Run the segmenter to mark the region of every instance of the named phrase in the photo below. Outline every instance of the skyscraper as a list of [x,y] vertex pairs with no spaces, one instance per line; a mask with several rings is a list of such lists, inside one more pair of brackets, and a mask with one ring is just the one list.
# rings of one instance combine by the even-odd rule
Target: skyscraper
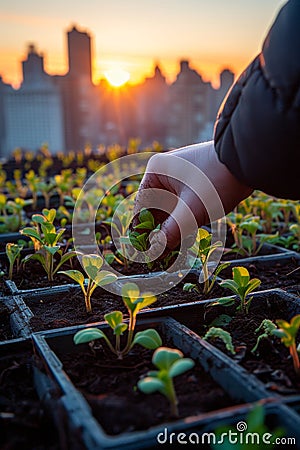
[[82,78],[87,78],[87,81],[92,82],[92,64],[91,43],[91,39],[90,35],[86,32],[80,31],[74,25],[71,30],[67,32],[68,50],[68,61],[69,69],[68,74],[69,76],[84,79]]
[[36,150],[46,143],[49,147],[49,150],[53,152],[61,151],[65,149],[63,119],[61,99],[60,93],[52,78],[44,70],[44,65],[43,56],[37,52],[34,45],[29,45],[27,57],[22,63],[23,75],[23,81],[20,90],[6,89],[3,96],[4,126],[4,134],[5,138],[1,150],[1,156],[8,156],[15,148],[20,147],[30,150]]
[[68,57],[69,71],[64,77],[57,77],[57,82],[60,84],[63,97],[66,144],[66,148],[77,151],[83,148],[88,144],[98,144],[99,107],[96,89],[92,82],[92,61],[91,38],[87,32],[78,30],[74,25],[67,33]]

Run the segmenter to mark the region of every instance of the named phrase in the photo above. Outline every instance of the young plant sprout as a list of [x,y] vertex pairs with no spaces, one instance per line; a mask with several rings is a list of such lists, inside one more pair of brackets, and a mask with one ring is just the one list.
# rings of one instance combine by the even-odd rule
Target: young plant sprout
[[173,379],[174,377],[182,374],[193,367],[195,363],[192,359],[183,357],[183,353],[179,350],[166,347],[160,347],[155,350],[152,359],[152,363],[159,369],[155,371],[150,371],[146,377],[138,381],[137,386],[143,393],[150,394],[157,391],[166,396],[170,404],[170,411],[172,417],[179,417],[178,402],[174,386]]
[[271,242],[274,238],[278,237],[278,233],[272,235],[265,233],[258,233],[258,231],[262,229],[262,225],[260,217],[249,214],[245,216],[240,213],[235,213],[231,212],[226,218],[227,224],[230,226],[235,243],[231,251],[235,251],[245,256],[253,256],[259,253],[263,245],[267,242]]
[[[249,308],[253,297],[248,298],[249,294],[261,285],[261,281],[257,278],[250,279],[250,275],[246,267],[238,266],[232,268],[233,279],[228,279],[220,282],[219,285],[222,287],[230,289],[234,294],[238,296],[240,303],[237,310],[245,314],[248,313]],[[229,302],[226,300],[227,305],[235,303],[233,298],[230,302],[230,299]],[[223,299],[219,299],[218,304],[224,304]]]
[[118,207],[117,213],[118,211],[117,217],[109,217],[101,222],[106,225],[107,225],[115,232],[120,243],[121,251],[122,255],[120,255],[121,259],[116,256],[115,255],[115,259],[122,264],[123,264],[126,269],[128,266],[128,260],[126,256],[126,245],[128,241],[128,232],[131,221],[131,214],[129,214],[130,210],[133,209],[133,199],[130,203],[126,202],[121,203]]
[[14,265],[16,262],[17,270],[18,272],[19,267],[21,252],[22,248],[23,250],[23,245],[18,244],[14,243],[7,243],[6,246],[6,254],[8,258],[9,262],[9,279],[12,280],[13,276],[13,271]]
[[[115,354],[118,359],[122,359],[128,354],[136,343],[148,349],[155,349],[163,344],[158,333],[155,329],[148,329],[135,333],[136,317],[139,311],[149,305],[156,301],[156,297],[149,293],[140,294],[138,286],[134,283],[125,283],[122,288],[122,299],[128,311],[129,317],[129,323],[123,321],[123,315],[121,311],[113,311],[105,315],[104,319],[111,328],[115,336],[115,344],[111,343],[107,335],[101,329],[95,328],[89,328],[81,330],[74,335],[74,344],[92,342],[97,339],[103,338],[111,352]],[[121,337],[127,330],[127,340],[124,347],[121,349]]]
[[[203,290],[203,294],[207,295],[212,289],[219,273],[231,263],[223,263],[218,266],[212,276],[210,276],[209,269],[209,260],[213,252],[214,252],[223,245],[220,240],[212,244],[211,242],[212,238],[212,234],[203,228],[199,228],[198,230],[196,239],[192,247],[188,249],[196,256],[196,260],[200,260],[201,265],[203,273],[204,285]],[[194,286],[186,286],[185,290],[189,290]]]
[[293,317],[290,322],[285,321],[280,319],[275,321],[279,328],[274,330],[273,329],[272,334],[280,338],[282,343],[288,348],[289,348],[290,354],[292,358],[295,371],[298,376],[300,376],[300,366],[298,353],[298,349],[296,346],[296,337],[299,330],[300,324],[300,314]]
[[85,281],[85,277],[81,271],[77,270],[71,270],[61,271],[57,273],[66,275],[72,279],[79,284],[81,288],[84,295],[86,309],[87,313],[92,313],[91,298],[93,293],[97,286],[104,286],[109,284],[116,280],[117,276],[111,272],[105,270],[101,270],[103,263],[103,259],[100,255],[92,254],[90,255],[82,255],[82,264],[87,276],[87,284]]
[[277,328],[276,324],[272,322],[272,321],[268,319],[264,319],[259,326],[255,331],[255,333],[257,333],[261,332],[261,333],[258,337],[255,345],[251,351],[252,353],[256,352],[260,343],[262,339],[266,339],[270,337],[274,336],[274,332]]
[[[134,231],[129,231],[129,239],[134,248],[139,251],[145,252],[149,249],[150,245],[150,238],[151,234],[157,232],[160,228],[160,223],[156,226],[153,214],[146,208],[142,208],[138,216],[139,220],[138,224],[134,226]],[[146,262],[149,269],[153,266],[153,261],[148,261],[146,256]],[[140,232],[135,230],[140,230]]]
[[[31,217],[35,227],[26,227],[20,231],[20,233],[31,238],[34,245],[35,253],[31,255],[26,256],[23,261],[25,263],[29,260],[37,260],[42,266],[47,274],[48,280],[53,282],[54,276],[61,266],[67,261],[76,256],[76,252],[71,252],[63,253],[60,245],[60,241],[64,233],[65,229],[63,228],[57,230],[53,222],[56,216],[56,210],[54,209],[47,210],[46,208],[42,210],[43,214],[36,214]],[[55,256],[59,256],[59,262],[55,262]]]
[[234,347],[232,343],[232,338],[229,332],[218,327],[211,327],[206,333],[202,339],[205,340],[213,339],[217,339],[218,338],[222,340],[225,345],[227,350],[233,354],[235,354],[236,353]]

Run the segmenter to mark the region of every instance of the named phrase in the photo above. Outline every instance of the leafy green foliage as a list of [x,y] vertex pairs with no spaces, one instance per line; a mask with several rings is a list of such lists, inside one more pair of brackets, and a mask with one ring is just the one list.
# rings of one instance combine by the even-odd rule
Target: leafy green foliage
[[89,255],[82,255],[82,264],[87,276],[87,283],[85,283],[85,277],[81,271],[77,270],[73,270],[61,271],[58,273],[66,275],[74,281],[79,284],[81,288],[84,295],[86,310],[88,313],[92,313],[91,298],[93,293],[97,286],[104,286],[109,284],[113,282],[117,279],[117,276],[111,272],[106,270],[101,270],[103,263],[103,259],[100,255],[93,254]]
[[160,347],[155,350],[152,359],[152,363],[159,369],[155,371],[150,371],[146,377],[138,381],[137,386],[143,393],[150,394],[157,391],[166,396],[170,403],[170,412],[173,417],[178,417],[178,402],[174,386],[173,379],[174,377],[182,374],[193,367],[195,363],[192,359],[183,357],[183,353],[179,350],[166,347]]
[[[209,265],[210,259],[213,253],[218,249],[219,249],[223,246],[220,240],[212,244],[212,234],[203,228],[199,228],[197,234],[196,239],[193,245],[189,249],[196,257],[196,263],[199,262],[202,268],[203,274],[204,283],[203,288],[203,294],[205,295],[209,294],[212,289],[219,274],[222,270],[229,266],[230,263],[223,263],[218,265],[213,274],[209,274]],[[184,289],[192,289],[191,285]]]
[[12,280],[13,276],[13,271],[14,265],[16,262],[17,270],[18,272],[19,267],[21,252],[22,248],[23,250],[23,245],[21,245],[17,243],[7,243],[6,246],[6,254],[8,258],[9,262],[9,279]]
[[258,336],[257,341],[251,352],[254,353],[258,350],[259,343],[260,343],[262,339],[266,339],[272,337],[274,334],[274,330],[278,329],[277,328],[276,324],[272,322],[272,321],[268,319],[264,319],[261,323],[259,327],[255,330],[255,334],[260,332],[262,333]]
[[[147,208],[142,208],[139,214],[139,223],[134,226],[134,230],[129,232],[129,239],[131,243],[135,249],[141,252],[146,252],[150,247],[150,237],[153,233],[157,232],[160,228],[160,224],[156,225],[153,214]],[[146,255],[145,256],[146,262],[149,268],[153,267],[153,263],[148,259]]]
[[254,256],[258,254],[265,243],[269,242],[271,243],[278,235],[278,233],[274,234],[264,233],[257,233],[263,229],[263,223],[260,217],[252,214],[243,215],[242,213],[231,212],[226,217],[226,221],[231,230],[234,240],[234,245],[231,251],[237,252],[243,256]]
[[[139,311],[149,305],[156,301],[156,297],[149,293],[140,294],[140,291],[137,285],[133,283],[125,283],[122,288],[122,299],[128,311],[129,317],[129,323],[125,322],[122,311],[113,311],[105,315],[104,319],[112,330],[115,337],[115,344],[113,345],[106,333],[98,328],[89,328],[81,330],[74,335],[74,344],[92,342],[97,339],[103,338],[111,352],[115,354],[120,359],[130,352],[134,345],[138,344],[148,349],[155,349],[162,344],[161,338],[155,329],[148,329],[134,333],[136,324],[136,317]],[[127,330],[127,340],[125,346],[121,349],[121,337]]]
[[[240,304],[237,309],[243,313],[247,313],[251,302],[253,297],[247,298],[251,292],[253,292],[256,288],[260,286],[261,281],[257,278],[250,279],[250,275],[246,267],[238,266],[232,268],[233,280],[229,279],[222,281],[219,283],[221,287],[229,289],[236,295],[237,295],[240,301]],[[218,303],[221,304],[221,302]]]
[[235,354],[236,353],[234,347],[232,343],[232,338],[229,332],[218,327],[211,327],[206,333],[202,339],[204,340],[215,339],[220,339],[223,341],[225,345],[227,350],[233,354]]
[[36,260],[41,264],[47,274],[49,281],[53,281],[55,275],[63,264],[68,261],[76,255],[76,252],[71,252],[63,253],[61,246],[61,242],[65,229],[61,228],[57,230],[53,222],[54,222],[56,215],[56,209],[48,209],[44,208],[41,214],[34,214],[32,217],[33,227],[26,227],[19,232],[23,235],[30,237],[34,245],[35,253],[31,255],[26,256],[23,261],[25,263],[31,260]]
[[273,330],[272,334],[280,338],[282,343],[289,348],[290,354],[293,360],[294,369],[298,376],[300,376],[300,365],[299,361],[298,350],[296,346],[296,338],[299,330],[300,324],[300,314],[293,317],[290,322],[280,319],[276,320],[277,326],[278,324],[278,329]]

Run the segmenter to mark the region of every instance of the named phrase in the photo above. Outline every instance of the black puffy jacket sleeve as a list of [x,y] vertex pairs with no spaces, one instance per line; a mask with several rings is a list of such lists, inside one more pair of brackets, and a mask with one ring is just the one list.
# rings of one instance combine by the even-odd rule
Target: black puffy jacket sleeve
[[300,0],[289,0],[281,9],[267,35],[261,52],[251,63],[232,86],[225,99],[217,115],[214,132],[214,143],[219,158],[236,178],[252,188],[261,190],[273,196],[292,199],[300,199]]

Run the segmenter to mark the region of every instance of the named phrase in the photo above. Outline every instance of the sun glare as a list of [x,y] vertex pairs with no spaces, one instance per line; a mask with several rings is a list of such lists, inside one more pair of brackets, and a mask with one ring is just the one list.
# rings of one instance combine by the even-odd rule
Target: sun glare
[[108,82],[114,87],[119,87],[123,85],[130,79],[130,75],[129,72],[125,71],[124,69],[118,68],[113,68],[105,72],[105,76]]

